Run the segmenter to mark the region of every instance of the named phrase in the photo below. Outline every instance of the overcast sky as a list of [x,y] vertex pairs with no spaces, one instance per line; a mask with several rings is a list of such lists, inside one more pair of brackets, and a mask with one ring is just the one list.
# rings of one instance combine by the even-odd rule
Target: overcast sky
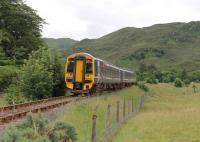
[[45,19],[48,24],[44,25],[43,32],[43,37],[51,37],[55,38],[66,37],[72,38],[78,40],[85,38],[97,38],[102,36],[113,31],[126,27],[143,27],[152,25],[158,23],[181,22],[197,21],[200,20],[200,0],[27,0],[26,3],[34,9],[38,11],[38,13],[41,17]]

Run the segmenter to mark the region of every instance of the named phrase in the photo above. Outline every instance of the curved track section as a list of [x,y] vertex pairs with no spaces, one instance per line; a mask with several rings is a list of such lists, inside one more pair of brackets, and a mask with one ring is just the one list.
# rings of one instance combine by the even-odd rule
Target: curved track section
[[12,122],[25,117],[27,113],[32,112],[32,113],[43,112],[50,110],[54,108],[56,108],[63,105],[68,104],[68,103],[77,101],[81,99],[81,97],[67,96],[63,96],[59,97],[54,97],[52,98],[35,101],[25,103],[14,105],[7,106],[3,107],[0,108],[0,125],[4,125],[8,123]]

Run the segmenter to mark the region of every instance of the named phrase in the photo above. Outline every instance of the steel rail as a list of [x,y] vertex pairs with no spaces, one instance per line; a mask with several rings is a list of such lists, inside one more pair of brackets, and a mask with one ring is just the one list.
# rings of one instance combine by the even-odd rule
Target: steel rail
[[30,112],[35,113],[40,112],[44,112],[58,107],[69,103],[72,102],[80,100],[83,97],[81,97],[64,96],[60,97],[57,97],[46,99],[30,102],[25,103],[21,104],[7,106],[0,108],[1,112],[0,119],[0,125],[3,125],[17,120],[23,118]]

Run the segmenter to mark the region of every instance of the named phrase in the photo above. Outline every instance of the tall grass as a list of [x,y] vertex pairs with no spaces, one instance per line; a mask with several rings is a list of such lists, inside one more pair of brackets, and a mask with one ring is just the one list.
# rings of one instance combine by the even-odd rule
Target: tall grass
[[[136,117],[131,119],[126,125],[124,125],[117,135],[113,138],[112,142],[196,142],[200,141],[200,136],[199,138],[200,130],[200,108],[199,110],[200,104],[200,90],[196,93],[193,92],[192,85],[188,87],[178,88],[175,87],[171,84],[161,84],[157,85],[148,85],[153,93],[153,95],[148,101],[145,105],[143,111],[139,113]],[[200,85],[198,84],[198,88],[200,88]]]

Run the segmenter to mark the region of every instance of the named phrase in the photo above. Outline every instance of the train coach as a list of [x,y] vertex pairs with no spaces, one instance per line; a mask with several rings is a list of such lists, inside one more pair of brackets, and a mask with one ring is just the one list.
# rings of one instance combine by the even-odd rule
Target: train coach
[[95,57],[87,53],[76,53],[67,57],[65,72],[65,78],[66,86],[72,93],[77,94],[92,94],[98,92],[100,92],[106,90],[114,90],[123,88],[129,86],[133,85],[135,82],[135,76],[134,72],[115,66],[105,61]]

